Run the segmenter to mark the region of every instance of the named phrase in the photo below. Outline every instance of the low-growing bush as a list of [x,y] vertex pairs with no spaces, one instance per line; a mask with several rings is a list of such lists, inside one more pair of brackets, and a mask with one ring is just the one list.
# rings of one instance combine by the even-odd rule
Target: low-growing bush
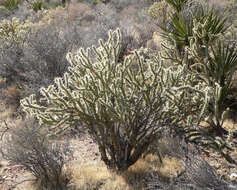
[[[54,24],[51,26],[46,24],[41,27],[39,23],[35,25],[29,21],[24,23],[18,20],[13,19],[13,21],[3,21],[2,24],[3,28],[2,33],[0,31],[0,40],[3,42],[0,46],[0,77],[6,78],[6,82],[8,85],[12,83],[25,83],[34,91],[43,85],[45,86],[51,83],[54,77],[61,76],[67,70],[66,54],[71,48],[73,44],[78,45],[80,41],[80,37],[76,30],[73,27],[63,30],[62,26],[58,27]],[[32,30],[28,30],[30,26]],[[13,30],[12,32],[8,30]]]
[[21,64],[21,58],[23,57],[23,53],[25,37],[26,37],[30,30],[30,23],[27,22],[23,23],[18,19],[16,18],[11,19],[13,20],[4,20],[0,22],[0,43],[1,41],[0,48],[0,76],[6,79],[6,83],[7,85],[17,80],[24,80],[24,77],[25,78],[23,73],[24,69],[24,65]]
[[1,152],[4,158],[8,161],[12,163],[23,167],[35,177],[35,181],[39,188],[37,189],[58,190],[65,190],[70,180],[70,176],[65,173],[65,169],[68,157],[71,153],[69,148],[67,144],[63,144],[55,143],[50,140],[46,138],[47,132],[34,121],[33,120],[29,120],[25,122],[16,123],[15,126],[11,126],[7,132],[4,137],[3,143],[1,147]]

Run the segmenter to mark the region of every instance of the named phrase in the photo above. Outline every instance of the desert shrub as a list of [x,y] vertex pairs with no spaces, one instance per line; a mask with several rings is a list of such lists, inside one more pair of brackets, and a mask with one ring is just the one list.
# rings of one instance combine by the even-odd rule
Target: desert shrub
[[167,13],[168,9],[168,4],[164,1],[158,1],[160,2],[156,2],[152,4],[153,5],[149,7],[148,13],[153,19],[158,20],[160,20],[156,22],[163,24],[161,25],[164,26],[165,26],[166,22],[167,24],[168,11]]
[[[86,50],[81,49],[75,54],[69,53],[67,57],[70,64],[69,73],[65,73],[62,78],[55,78],[55,84],[51,85],[47,88],[41,88],[40,92],[43,98],[37,103],[34,94],[22,100],[21,103],[25,112],[38,118],[40,122],[48,125],[51,132],[55,134],[65,130],[72,125],[76,121],[80,121],[88,127],[90,134],[98,144],[102,159],[108,167],[120,171],[126,170],[130,166],[135,163],[164,128],[171,125],[183,125],[184,119],[190,123],[199,120],[205,115],[204,111],[207,103],[206,98],[206,88],[201,89],[202,82],[192,88],[187,84],[195,79],[184,71],[185,67],[180,66],[173,68],[165,68],[158,57],[153,57],[144,50],[139,50],[121,60],[119,58],[121,42],[119,29],[118,31],[111,33],[108,41],[104,42],[100,40],[100,46],[90,48]],[[65,124],[63,128],[61,124]]]
[[6,79],[6,85],[9,85],[16,82],[25,81],[26,76],[25,76],[23,72],[25,69],[24,70],[24,65],[21,65],[21,59],[23,55],[23,44],[13,44],[10,46],[9,46],[5,44],[1,47],[1,52],[0,50],[1,55],[0,60],[1,60],[0,69],[1,67],[0,71],[1,77],[2,77]]
[[[155,29],[148,21],[148,19],[140,20],[130,19],[131,25],[130,29],[127,25],[124,18],[121,20],[119,19],[120,15],[114,8],[108,5],[98,5],[94,7],[80,3],[76,4],[71,4],[66,8],[60,7],[54,10],[47,10],[39,11],[32,16],[32,12],[20,13],[15,13],[21,19],[6,20],[11,30],[12,26],[16,25],[15,29],[12,33],[10,30],[4,31],[4,39],[9,38],[8,35],[12,38],[11,41],[4,40],[0,51],[1,57],[0,71],[2,77],[6,78],[9,83],[16,82],[18,83],[23,82],[30,86],[32,91],[36,91],[41,85],[45,86],[51,83],[54,77],[61,76],[67,70],[66,53],[73,48],[78,47],[89,47],[96,43],[99,38],[105,40],[108,29],[114,29],[118,26],[121,26],[122,33],[127,40],[123,40],[124,47],[128,46],[128,49],[132,49],[139,48],[146,45],[146,41],[152,37],[152,33]],[[26,4],[21,6],[23,12],[25,11]],[[5,43],[11,43],[11,46]],[[142,28],[146,25],[145,29]],[[129,53],[125,52],[124,55]]]
[[29,120],[25,122],[19,122],[14,126],[9,127],[8,134],[5,134],[4,140],[1,148],[1,152],[4,158],[9,161],[13,164],[19,165],[23,167],[34,176],[36,181],[39,185],[39,189],[48,189],[52,190],[67,189],[67,185],[70,181],[69,176],[67,176],[64,170],[68,155],[71,154],[67,144],[63,144],[55,143],[46,138],[46,133],[34,120]]
[[149,6],[149,1],[145,0],[132,0],[128,1],[124,0],[110,0],[110,2],[109,3],[115,7],[117,8],[115,9],[122,10],[122,9],[127,7],[131,5],[132,5],[138,8],[142,8],[147,6],[148,4]]
[[[25,69],[29,69],[31,71],[28,76],[33,85],[37,85],[37,79],[40,85],[45,85],[49,84],[52,79],[57,76],[61,76],[66,70],[67,66],[65,56],[70,47],[73,43],[70,38],[69,34],[64,35],[63,31],[60,31],[61,28],[58,28],[54,25],[45,28],[39,29],[35,32],[29,33],[27,40],[27,47],[23,49],[24,55],[22,58],[22,61],[26,67]],[[72,33],[71,37],[76,38]],[[44,80],[39,81],[40,78]]]
[[20,64],[20,60],[23,55],[24,42],[25,38],[29,32],[31,24],[27,22],[23,23],[18,19],[16,18],[11,19],[13,20],[4,20],[0,22],[0,58],[1,62],[0,67],[0,75],[4,78],[6,78],[6,84],[12,83],[17,77],[18,81],[19,79],[23,79],[24,73],[22,76],[22,71],[24,70],[24,66]]
[[[10,39],[8,41],[4,40],[1,45],[0,54],[1,54],[0,58],[1,62],[0,67],[0,72],[2,77],[6,78],[8,84],[13,83],[20,83],[22,82],[28,85],[33,91],[38,89],[41,85],[47,85],[52,81],[54,77],[58,76],[62,76],[66,69],[67,65],[65,57],[67,52],[71,48],[73,44],[77,46],[80,42],[80,37],[77,30],[74,30],[74,27],[66,27],[63,29],[64,26],[57,27],[56,24],[49,25],[44,23],[41,28],[41,24],[34,24],[31,22],[25,24],[17,20],[17,25],[16,29],[12,32],[6,29],[2,31],[4,39]],[[25,27],[31,26],[31,31],[28,31],[28,28]],[[19,29],[17,28],[19,24]],[[9,26],[10,30],[12,28]]]
[[[90,24],[91,24],[90,20],[91,21],[95,20],[95,10],[92,9],[89,5],[82,3],[70,3],[69,7],[68,5],[68,10],[67,14],[69,22],[77,20],[77,21],[79,25],[84,25],[82,24],[87,22],[86,21]],[[63,10],[62,7],[61,10]]]

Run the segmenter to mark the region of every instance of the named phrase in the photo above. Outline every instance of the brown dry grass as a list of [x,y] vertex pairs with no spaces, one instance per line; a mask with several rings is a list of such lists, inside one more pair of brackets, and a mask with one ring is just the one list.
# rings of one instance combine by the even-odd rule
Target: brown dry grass
[[177,177],[182,174],[185,170],[184,166],[182,164],[178,159],[174,158],[165,157],[165,159],[163,161],[162,165],[159,169],[159,174],[164,177],[169,178],[173,178]]
[[120,190],[130,190],[129,186],[122,177],[118,176],[117,175],[110,172],[102,162],[91,162],[93,163],[88,162],[87,164],[83,164],[75,165],[75,167],[73,167],[73,177],[72,181],[78,190],[90,190],[94,189],[107,190],[115,189]]
[[133,165],[127,171],[120,175],[119,175],[108,170],[105,165],[101,161],[93,162],[89,162],[81,164],[74,164],[72,168],[72,177],[73,175],[72,182],[76,185],[76,189],[83,190],[90,190],[94,189],[103,190],[141,190],[146,189],[146,180],[149,174],[154,172],[159,174],[165,178],[175,177],[184,171],[184,168],[180,161],[174,158],[164,157],[162,165],[160,162],[158,156],[150,154],[143,159],[143,157]]

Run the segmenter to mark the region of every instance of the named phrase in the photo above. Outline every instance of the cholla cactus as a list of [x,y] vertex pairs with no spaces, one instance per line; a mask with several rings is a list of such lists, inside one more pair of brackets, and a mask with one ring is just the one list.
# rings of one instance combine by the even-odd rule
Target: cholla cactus
[[14,17],[12,20],[4,20],[0,22],[0,41],[7,42],[5,43],[12,42],[20,42],[24,37],[30,29],[30,23],[26,22],[27,23],[21,23],[20,20]]
[[78,121],[82,122],[87,125],[90,134],[98,144],[102,159],[109,167],[120,171],[125,170],[131,165],[135,163],[153,141],[157,134],[162,132],[165,127],[178,125],[187,120],[197,121],[198,117],[203,115],[205,106],[207,103],[205,89],[201,88],[202,83],[192,87],[189,86],[195,79],[185,71],[185,67],[181,66],[169,68],[164,67],[159,57],[148,54],[146,60],[141,54],[147,54],[146,50],[138,50],[123,60],[119,59],[121,38],[119,30],[109,32],[109,38],[107,42],[99,41],[99,47],[88,48],[87,50],[81,49],[76,54],[68,53],[67,58],[70,64],[69,72],[64,74],[64,77],[55,79],[55,84],[40,90],[42,97],[38,103],[34,94],[26,98],[21,101],[24,111],[31,115],[35,116],[39,119],[41,123],[48,125],[52,133],[58,133],[73,125]]

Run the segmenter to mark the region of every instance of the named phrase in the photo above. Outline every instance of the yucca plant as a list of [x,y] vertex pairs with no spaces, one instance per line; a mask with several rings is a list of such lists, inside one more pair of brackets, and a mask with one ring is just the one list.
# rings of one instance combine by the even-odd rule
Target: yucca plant
[[176,52],[178,55],[178,57],[182,59],[184,51],[185,46],[189,46],[189,39],[192,35],[192,32],[193,24],[192,20],[185,20],[181,14],[177,14],[179,15],[174,15],[170,17],[169,26],[170,27],[159,27],[163,30],[161,32],[161,36],[166,40],[172,45],[175,46]]
[[218,41],[216,45],[217,46],[211,46],[210,56],[209,56],[208,60],[208,64],[205,65],[206,68],[209,76],[215,80],[221,87],[225,87],[226,86],[231,87],[231,83],[233,78],[233,76],[237,69],[237,48],[232,44],[226,44],[220,41]]
[[[200,8],[197,14],[193,9],[179,12],[170,16],[171,21],[170,28],[162,28],[163,35],[168,43],[163,45],[164,48],[163,57],[169,60],[173,63],[176,63],[188,66],[187,72],[197,76],[198,80],[191,85],[195,85],[196,83],[204,82],[206,86],[209,86],[208,116],[207,120],[213,128],[213,134],[217,134],[221,136],[228,133],[222,127],[224,122],[234,102],[234,98],[232,94],[232,83],[233,75],[236,70],[236,49],[230,45],[226,45],[223,39],[224,34],[228,29],[228,25],[226,25],[226,17],[219,15],[214,9],[207,9],[203,7]],[[216,141],[214,137],[208,137],[202,129],[197,126],[198,130],[190,128],[190,124],[185,127],[184,133],[192,135],[196,134],[198,139],[207,139],[199,141],[202,145],[206,141],[204,146],[211,147],[219,151],[218,148],[221,143],[221,147],[224,147],[224,140],[220,143]],[[191,17],[186,16],[191,14]],[[188,29],[189,25],[192,28]],[[226,155],[224,156],[230,160]]]
[[196,52],[196,60],[202,71],[198,73],[199,77],[209,85],[213,87],[213,94],[214,98],[210,108],[211,112],[214,117],[210,121],[212,126],[215,126],[219,131],[225,131],[221,129],[225,118],[225,114],[227,109],[231,108],[235,104],[234,98],[232,92],[232,83],[234,74],[237,69],[237,51],[236,47],[232,44],[225,44],[225,42],[217,41],[216,43],[210,46],[208,51],[206,57],[202,58]]
[[183,59],[185,54],[185,47],[190,47],[192,43],[194,43],[199,46],[201,51],[198,52],[204,56],[205,52],[201,47],[206,44],[210,45],[216,41],[228,28],[230,26],[226,26],[226,22],[227,18],[225,17],[221,17],[215,10],[211,9],[209,10],[205,8],[200,4],[198,11],[191,9],[188,12],[187,10],[177,13],[170,15],[169,27],[163,28],[165,27],[161,27],[161,33],[162,37],[168,41],[171,46],[175,46],[176,50],[177,58]]
[[212,10],[209,10],[203,15],[199,17],[194,18],[193,23],[194,21],[194,27],[193,31],[195,36],[195,38],[199,38],[197,40],[200,45],[210,45],[216,41],[218,39],[220,39],[221,35],[222,35],[226,32],[229,27],[229,25],[226,25],[227,21],[227,17],[219,15],[215,10],[211,9]]
[[44,2],[41,0],[37,0],[38,1],[35,1],[32,3],[32,7],[35,12],[36,12],[43,9],[44,7],[45,9]]
[[189,0],[165,0],[168,4],[174,8],[177,13],[179,13],[182,9],[183,5]]
[[18,8],[18,5],[23,1],[21,0],[6,0],[5,3],[4,1],[2,5],[8,10],[13,10]]

